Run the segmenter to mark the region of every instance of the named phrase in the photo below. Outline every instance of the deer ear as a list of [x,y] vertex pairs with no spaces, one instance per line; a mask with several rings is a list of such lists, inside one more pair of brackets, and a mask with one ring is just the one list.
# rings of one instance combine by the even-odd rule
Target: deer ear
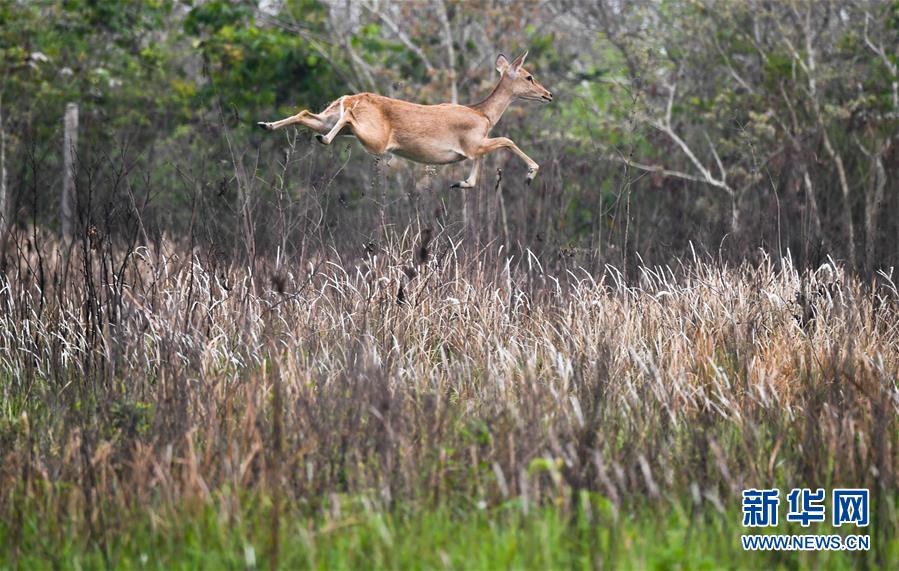
[[529,52],[525,51],[524,53],[519,56],[510,64],[512,68],[516,71],[522,67],[527,57]]
[[495,64],[496,70],[501,74],[509,67],[509,63],[507,59],[503,54],[499,54],[496,59]]

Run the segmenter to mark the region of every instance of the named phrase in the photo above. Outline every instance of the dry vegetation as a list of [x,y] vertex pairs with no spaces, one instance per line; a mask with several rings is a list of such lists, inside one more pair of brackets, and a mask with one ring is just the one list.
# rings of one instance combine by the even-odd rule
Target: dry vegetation
[[[899,290],[899,184],[899,23],[899,0],[628,0],[377,0],[12,1],[0,2],[0,511],[0,571],[9,568],[583,568],[899,568]],[[495,153],[483,164],[479,188],[449,191],[471,165],[418,166],[401,159],[374,159],[352,140],[322,148],[306,129],[263,133],[254,123],[328,105],[340,95],[369,91],[424,103],[479,101],[496,85],[495,57],[527,51],[529,69],[558,96],[552,105],[512,105],[493,134],[513,139],[543,167],[533,185],[525,185],[525,166],[511,153]],[[742,489],[779,487],[783,519],[787,489],[843,486],[872,490],[870,553],[744,553],[739,544]],[[782,521],[775,533],[856,533],[850,526],[803,529]]]
[[663,514],[674,504],[689,506],[691,520],[706,514],[738,512],[739,491],[749,486],[863,486],[872,488],[874,556],[883,565],[895,533],[899,394],[899,294],[888,274],[863,284],[833,264],[801,274],[785,259],[732,268],[698,256],[675,267],[640,267],[629,281],[613,266],[595,276],[577,268],[549,276],[534,259],[511,259],[492,248],[474,252],[445,234],[405,233],[355,261],[323,256],[300,269],[272,266],[253,275],[244,267],[224,267],[172,242],[117,258],[98,242],[73,249],[68,263],[52,248],[25,250],[0,283],[0,370],[4,408],[0,420],[0,506],[8,539],[22,538],[23,513],[69,523],[104,547],[107,535],[143,509],[156,513],[214,499],[226,520],[248,494],[275,498],[266,524],[277,530],[280,505],[341,524],[351,503],[386,512],[402,506],[452,506],[464,510],[515,502],[525,513],[534,506],[553,505],[574,514],[585,491],[615,519],[640,508]]

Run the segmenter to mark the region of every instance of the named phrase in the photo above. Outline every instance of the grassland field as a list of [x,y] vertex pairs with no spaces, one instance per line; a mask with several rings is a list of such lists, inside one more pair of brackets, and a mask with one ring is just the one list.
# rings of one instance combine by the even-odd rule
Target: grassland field
[[[390,235],[375,252],[351,261],[330,253],[293,268],[265,262],[253,268],[209,263],[176,242],[129,252],[84,249],[32,251],[0,281],[0,569],[216,569],[222,568],[347,569],[717,569],[721,568],[890,569],[899,565],[897,524],[899,293],[889,273],[864,282],[833,264],[801,272],[786,257],[733,267],[701,255],[672,266],[587,271],[574,265],[552,274],[526,253],[514,258],[493,247],[476,250],[439,233],[423,253],[420,234]],[[863,487],[871,489],[871,551],[748,553],[741,549],[741,490],[753,487]],[[851,533],[824,523],[810,530],[787,524],[776,533]]]

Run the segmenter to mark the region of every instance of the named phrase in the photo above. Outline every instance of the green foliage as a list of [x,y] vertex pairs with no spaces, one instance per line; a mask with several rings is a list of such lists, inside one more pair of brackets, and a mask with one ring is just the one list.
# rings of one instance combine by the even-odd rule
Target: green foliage
[[9,79],[3,87],[14,95],[11,99],[22,105],[14,111],[19,114],[56,119],[67,101],[77,101],[88,114],[94,114],[109,126],[152,125],[158,116],[173,104],[173,96],[166,87],[167,64],[174,56],[170,45],[148,41],[147,34],[158,33],[166,23],[173,5],[170,1],[145,2],[134,0],[126,2],[100,0],[91,2],[83,1],[44,3],[7,3],[0,13],[0,58],[4,73]]
[[[255,2],[231,2],[224,0],[216,0],[195,6],[185,18],[184,31],[192,38],[192,45],[201,53],[209,82],[201,81],[196,94],[199,105],[214,106],[216,97],[220,97],[227,111],[235,110],[241,114],[257,114],[275,109],[292,112],[298,108],[317,107],[337,96],[337,86],[331,66],[320,58],[313,47],[297,33],[279,28],[260,29],[255,19],[256,9]],[[310,23],[324,19],[324,8],[316,2],[302,2],[292,8],[303,12],[303,19]]]
[[[144,133],[140,148],[169,136],[177,126],[217,112],[220,102],[225,111],[241,114],[274,113],[323,104],[340,91],[331,68],[299,34],[280,28],[261,29],[255,21],[256,2],[215,0],[196,4],[187,13],[180,27],[174,0],[128,1],[99,0],[44,3],[5,2],[0,9],[0,70],[5,78],[3,92],[8,114],[37,120],[44,136],[56,129],[66,102],[74,101],[80,104],[82,115],[84,128],[98,127],[88,137],[95,142],[125,129]],[[315,1],[292,2],[291,8],[302,12],[305,22],[314,25],[324,18],[324,8]],[[203,65],[196,67],[190,61],[199,55]]]
[[[585,492],[579,495],[576,516],[570,519],[554,508],[534,508],[524,512],[517,501],[491,510],[458,511],[449,509],[380,511],[355,500],[344,504],[342,516],[305,515],[291,506],[281,512],[278,560],[280,569],[593,569],[598,567],[637,569],[761,569],[850,569],[865,562],[864,552],[781,553],[743,552],[739,544],[739,512],[707,513],[690,517],[690,508],[673,502],[661,518],[643,506],[628,517],[617,517],[611,503],[601,495]],[[40,519],[26,506],[16,565],[29,569],[114,567],[120,569],[223,568],[269,568],[272,555],[272,502],[270,497],[232,497],[152,515],[130,514],[114,534],[92,542],[81,527],[74,529],[49,519]],[[0,541],[8,547],[13,537],[9,524],[0,522]],[[0,550],[0,569],[12,565],[10,549]]]
[[122,435],[127,438],[133,438],[146,432],[148,429],[152,420],[153,412],[153,407],[150,403],[122,400],[111,405],[110,409],[111,427],[114,431],[114,435]]

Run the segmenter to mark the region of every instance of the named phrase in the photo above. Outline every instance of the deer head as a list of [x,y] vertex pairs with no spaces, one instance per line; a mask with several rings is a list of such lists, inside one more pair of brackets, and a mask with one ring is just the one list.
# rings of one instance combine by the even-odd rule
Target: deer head
[[506,81],[511,87],[513,95],[517,98],[527,100],[549,102],[553,100],[553,94],[538,82],[535,77],[522,66],[529,52],[526,51],[510,63],[502,53],[496,58],[496,69],[501,75],[501,81]]

